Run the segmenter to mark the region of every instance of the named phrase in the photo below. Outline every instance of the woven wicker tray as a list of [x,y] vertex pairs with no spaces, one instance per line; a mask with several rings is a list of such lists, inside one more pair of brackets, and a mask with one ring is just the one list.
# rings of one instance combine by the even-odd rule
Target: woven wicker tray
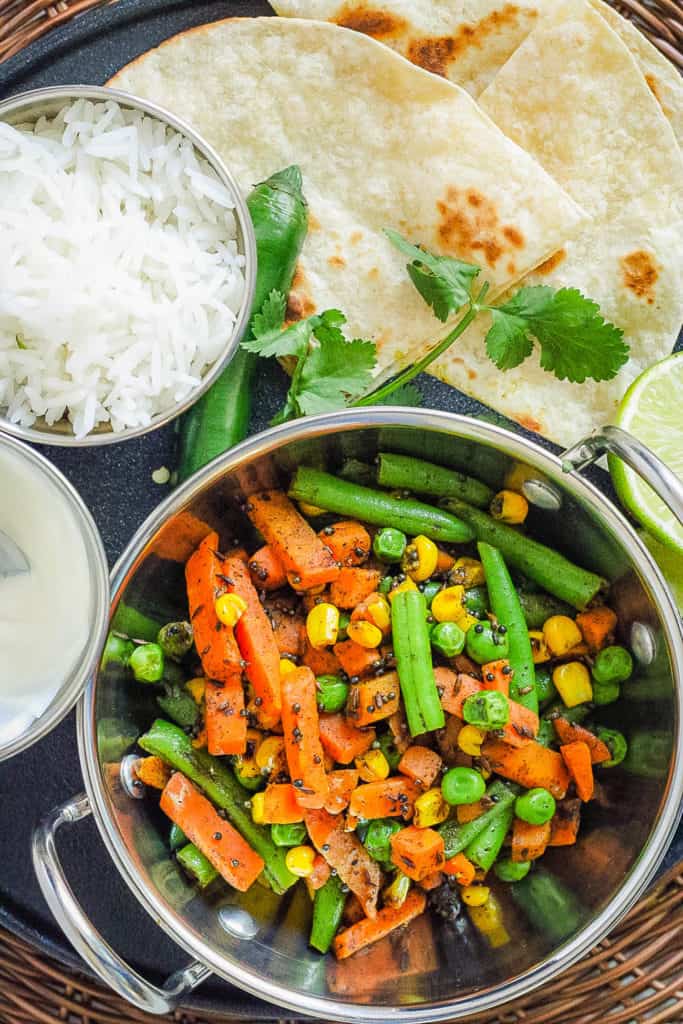
[[[494,1015],[478,1019],[470,1024],[683,1024],[683,862],[677,865],[598,947],[553,984]],[[11,934],[0,931],[0,1024],[153,1024],[161,1019],[139,1012],[85,975],[73,974]],[[117,0],[0,0],[0,63],[46,33],[84,11]],[[683,70],[683,1],[677,0],[614,0],[613,6],[632,19],[662,52]],[[231,1024],[230,1018],[179,1011],[164,1020],[193,1024]]]

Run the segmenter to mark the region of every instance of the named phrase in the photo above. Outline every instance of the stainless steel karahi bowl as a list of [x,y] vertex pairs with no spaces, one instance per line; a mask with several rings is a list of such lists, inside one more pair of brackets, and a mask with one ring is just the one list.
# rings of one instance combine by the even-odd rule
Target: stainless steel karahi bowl
[[255,286],[257,257],[253,227],[245,200],[236,181],[220,155],[190,125],[162,107],[117,89],[93,86],[68,85],[39,89],[15,95],[0,103],[0,120],[12,125],[36,122],[40,116],[53,116],[66,104],[79,98],[96,102],[114,100],[122,107],[141,111],[166,124],[190,140],[212,168],[233,199],[238,251],[245,259],[244,273],[245,285],[242,303],[235,323],[234,330],[221,355],[206,371],[199,385],[181,402],[155,416],[148,425],[113,432],[108,424],[100,424],[84,438],[76,439],[66,417],[51,426],[41,418],[30,428],[10,421],[0,406],[0,430],[30,442],[64,446],[81,447],[114,443],[141,436],[170,422],[189,408],[207,391],[232,359],[248,325]]
[[[530,923],[525,912],[504,896],[506,926],[513,941],[497,950],[471,943],[455,928],[423,918],[415,927],[339,964],[310,951],[306,943],[310,902],[303,889],[282,901],[260,886],[244,896],[225,890],[210,900],[198,894],[167,854],[167,826],[152,800],[137,799],[129,782],[130,752],[156,712],[150,691],[104,670],[92,680],[78,709],[78,741],[86,791],[49,814],[34,834],[34,863],[43,892],[60,925],[87,962],[116,991],[140,1007],[157,1013],[168,1011],[212,972],[267,1001],[328,1020],[428,1022],[462,1019],[484,1013],[543,984],[579,958],[603,938],[640,895],[652,877],[676,829],[683,796],[683,627],[670,593],[651,556],[621,512],[579,470],[610,448],[642,471],[683,518],[683,488],[632,439],[611,427],[559,458],[507,430],[456,415],[409,409],[347,410],[296,422],[261,434],[211,463],[163,503],[140,528],[112,573],[113,615],[122,608],[163,621],[184,614],[183,565],[199,522],[218,529],[227,542],[244,528],[236,501],[260,487],[265,474],[285,473],[298,464],[313,463],[334,471],[345,457],[372,459],[379,449],[406,451],[480,475],[497,485],[513,459],[532,468],[525,490],[532,503],[530,523],[535,536],[549,541],[575,560],[601,572],[613,583],[611,600],[620,613],[621,628],[638,657],[636,698],[601,710],[601,720],[626,732],[643,754],[643,736],[658,753],[600,774],[599,798],[585,808],[581,839],[574,847],[551,850],[543,862],[565,899],[558,908],[546,907],[544,931]],[[162,987],[152,986],[108,948],[77,903],[59,864],[56,831],[92,813],[113,861],[135,896],[160,926],[194,959]]]

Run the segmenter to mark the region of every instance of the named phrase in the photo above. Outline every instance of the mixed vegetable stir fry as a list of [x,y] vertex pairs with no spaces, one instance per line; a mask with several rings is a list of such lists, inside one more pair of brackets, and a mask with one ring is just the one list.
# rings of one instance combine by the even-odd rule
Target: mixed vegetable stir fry
[[[616,701],[634,666],[629,651],[614,642],[618,616],[604,603],[606,582],[523,532],[528,506],[513,470],[499,494],[477,480],[407,455],[382,453],[373,466],[354,464],[337,477],[307,466],[296,470],[287,492],[271,488],[249,495],[242,510],[262,539],[258,549],[222,551],[217,532],[208,532],[185,565],[189,619],[164,625],[154,643],[137,643],[112,633],[104,657],[122,664],[138,683],[159,686],[158,702],[163,714],[139,740],[138,779],[160,794],[160,807],[170,820],[169,849],[202,890],[219,879],[243,893],[259,879],[281,894],[303,879],[313,900],[310,946],[343,960],[423,913],[429,905],[445,917],[462,902],[474,924],[495,948],[509,941],[496,892],[497,884],[514,885],[529,875],[548,848],[575,844],[583,805],[594,797],[594,775],[623,761],[627,744],[621,733],[596,725],[601,707]],[[438,507],[416,499],[414,493],[439,499]]]

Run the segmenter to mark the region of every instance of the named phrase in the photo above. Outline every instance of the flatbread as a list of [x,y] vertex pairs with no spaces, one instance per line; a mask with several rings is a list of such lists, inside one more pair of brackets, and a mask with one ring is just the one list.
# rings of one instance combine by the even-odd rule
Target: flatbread
[[323,22],[264,18],[226,20],[178,35],[124,68],[110,84],[155,101],[191,123],[221,154],[245,190],[277,170],[295,162],[301,166],[310,213],[308,234],[290,300],[290,318],[332,307],[345,311],[351,336],[370,337],[377,343],[380,367],[385,373],[405,363],[410,353],[443,337],[444,330],[407,279],[404,257],[389,244],[382,231],[389,226],[439,252],[479,263],[496,294],[545,260],[582,226],[584,213],[538,164],[499,130],[464,91],[412,65],[372,39]]
[[570,444],[612,419],[618,402],[635,376],[671,351],[683,320],[683,162],[673,132],[628,49],[593,7],[581,0],[571,0],[534,30],[479,99],[483,107],[512,138],[535,156],[593,218],[583,230],[523,283],[576,287],[599,302],[604,315],[624,329],[632,359],[614,381],[577,385],[559,381],[540,369],[537,352],[515,370],[500,373],[483,353],[488,317],[473,326],[434,368],[438,376],[526,426],[562,444]]
[[[279,15],[327,20],[368,35],[389,46],[413,62],[460,85],[476,97],[488,86],[498,71],[544,16],[557,9],[557,0],[411,0],[285,0],[273,0],[273,6]],[[650,43],[632,24],[601,0],[591,0],[630,49],[674,129],[679,143],[683,142],[683,79],[673,64]]]

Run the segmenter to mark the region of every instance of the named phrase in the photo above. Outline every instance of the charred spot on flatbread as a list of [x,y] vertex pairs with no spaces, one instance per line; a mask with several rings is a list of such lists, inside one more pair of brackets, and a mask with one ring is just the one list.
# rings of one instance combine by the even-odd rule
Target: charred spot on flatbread
[[308,292],[306,277],[300,265],[297,265],[288,299],[285,317],[287,323],[295,322],[307,318],[315,313],[316,307]]
[[659,277],[660,269],[652,255],[644,250],[636,250],[621,259],[624,286],[638,298],[644,300],[650,305],[654,304],[655,298],[654,288]]
[[549,275],[561,264],[566,257],[566,249],[560,249],[537,267],[536,272],[542,275]]
[[528,431],[536,433],[540,433],[542,430],[542,424],[529,414],[522,414],[515,417],[515,421]]
[[[499,10],[495,10],[478,22],[461,25],[453,35],[447,36],[424,37],[413,40],[408,47],[407,57],[412,62],[435,74],[447,77],[449,65],[471,46],[480,47],[485,39],[501,29],[517,23],[520,12],[515,4],[507,4]],[[533,15],[537,12],[526,12]]]
[[406,23],[404,19],[385,11],[360,5],[348,5],[333,20],[341,27],[345,27],[377,39],[384,39],[398,34],[406,28]]
[[482,255],[489,266],[494,268],[502,256],[523,248],[525,240],[522,232],[513,225],[501,225],[497,208],[494,202],[475,189],[462,190],[450,185],[444,199],[437,202],[439,221],[437,228],[439,240],[443,248],[460,258],[479,263]]

